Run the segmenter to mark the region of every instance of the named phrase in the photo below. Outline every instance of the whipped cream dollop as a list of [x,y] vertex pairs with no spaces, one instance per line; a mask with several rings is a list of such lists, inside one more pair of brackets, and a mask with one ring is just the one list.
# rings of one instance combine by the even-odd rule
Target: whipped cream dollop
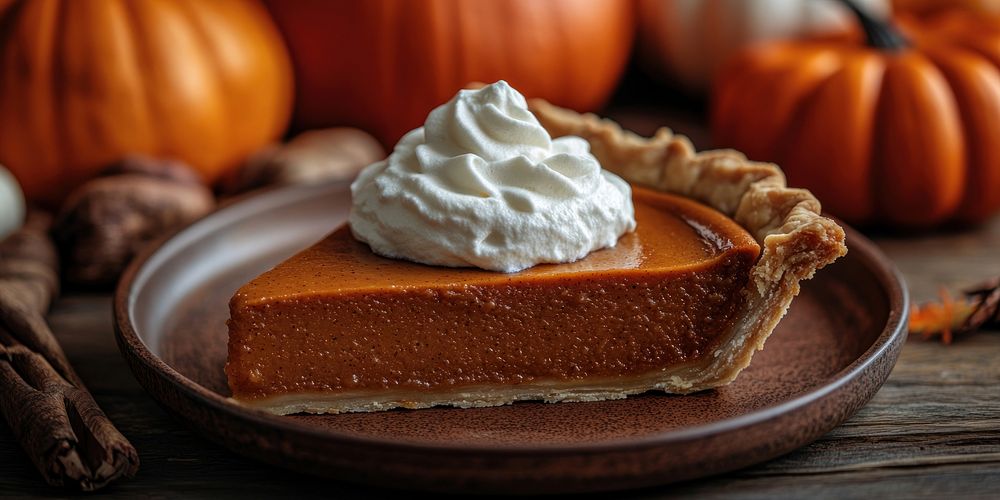
[[366,167],[352,185],[353,202],[349,221],[354,236],[380,255],[434,265],[457,267],[472,266],[494,271],[515,272],[542,263],[560,263],[578,260],[595,250],[614,246],[621,235],[636,228],[630,186],[618,176],[603,170],[584,139],[571,136],[553,139],[528,109],[525,98],[503,80],[477,90],[463,90],[447,103],[433,110],[423,126],[404,135],[387,159]]

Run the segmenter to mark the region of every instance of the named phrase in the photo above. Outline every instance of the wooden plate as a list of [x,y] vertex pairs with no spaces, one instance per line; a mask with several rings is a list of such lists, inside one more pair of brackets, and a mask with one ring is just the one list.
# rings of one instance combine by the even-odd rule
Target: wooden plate
[[683,397],[652,393],[617,401],[590,403],[522,403],[496,408],[405,410],[364,414],[278,417],[231,403],[225,379],[227,301],[238,286],[318,239],[346,220],[349,196],[345,183],[275,190],[231,204],[175,234],[134,261],[118,288],[115,303],[117,338],[121,350],[138,380],[169,412],[235,452],[290,469],[340,479],[409,488],[461,491],[528,492],[573,492],[629,488],[689,479],[736,469],[781,455],[811,442],[851,416],[872,397],[890,373],[905,337],[908,297],[897,272],[871,242],[848,228],[849,255],[807,282],[789,312],[750,367],[731,386]]

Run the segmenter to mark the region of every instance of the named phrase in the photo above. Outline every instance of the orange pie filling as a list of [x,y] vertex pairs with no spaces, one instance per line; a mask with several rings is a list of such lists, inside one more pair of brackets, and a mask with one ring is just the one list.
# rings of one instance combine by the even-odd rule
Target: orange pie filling
[[355,400],[347,409],[422,407],[460,399],[485,387],[508,386],[510,396],[484,402],[471,397],[464,406],[499,405],[514,399],[548,399],[545,386],[577,387],[558,400],[586,400],[588,391],[601,393],[603,387],[628,387],[626,380],[696,363],[714,350],[746,304],[745,291],[761,248],[749,233],[725,215],[687,198],[636,188],[633,195],[637,230],[622,237],[615,247],[597,251],[574,263],[537,266],[509,275],[472,268],[441,268],[381,257],[354,239],[346,226],[241,288],[232,299],[227,374],[234,399],[278,413],[331,410],[315,401]]

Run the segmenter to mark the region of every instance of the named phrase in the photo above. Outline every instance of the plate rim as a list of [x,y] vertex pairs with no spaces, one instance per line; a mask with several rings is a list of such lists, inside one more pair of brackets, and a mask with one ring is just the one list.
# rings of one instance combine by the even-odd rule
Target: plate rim
[[[528,455],[573,455],[653,448],[700,439],[763,423],[807,407],[862,376],[875,363],[905,340],[910,306],[909,293],[902,275],[893,263],[875,245],[858,231],[838,220],[846,232],[849,253],[859,254],[875,280],[887,295],[889,312],[885,325],[870,347],[842,369],[826,378],[821,385],[786,401],[741,415],[699,425],[598,442],[569,444],[549,443],[528,446],[521,444],[497,444],[485,445],[403,441],[374,436],[361,436],[320,429],[298,421],[240,405],[181,374],[151,351],[136,331],[132,315],[133,298],[137,289],[147,281],[148,265],[168,256],[158,256],[170,244],[215,219],[224,216],[237,217],[240,212],[263,210],[254,206],[271,207],[280,206],[348,186],[348,181],[335,181],[315,184],[276,187],[250,192],[222,202],[210,213],[158,239],[143,249],[126,268],[115,290],[113,304],[113,322],[120,353],[126,360],[139,362],[186,396],[233,418],[243,420],[252,425],[344,444],[429,453],[490,455],[495,456]],[[149,397],[169,407],[155,393],[140,383]],[[140,378],[129,362],[133,377]]]

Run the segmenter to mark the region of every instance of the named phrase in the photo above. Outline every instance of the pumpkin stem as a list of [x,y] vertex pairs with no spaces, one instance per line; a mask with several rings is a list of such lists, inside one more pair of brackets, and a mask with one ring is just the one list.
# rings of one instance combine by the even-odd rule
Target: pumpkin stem
[[867,45],[873,48],[888,50],[898,50],[903,49],[909,46],[909,42],[896,27],[889,21],[884,21],[876,19],[857,5],[854,0],[838,0],[845,6],[855,15],[865,33]]

